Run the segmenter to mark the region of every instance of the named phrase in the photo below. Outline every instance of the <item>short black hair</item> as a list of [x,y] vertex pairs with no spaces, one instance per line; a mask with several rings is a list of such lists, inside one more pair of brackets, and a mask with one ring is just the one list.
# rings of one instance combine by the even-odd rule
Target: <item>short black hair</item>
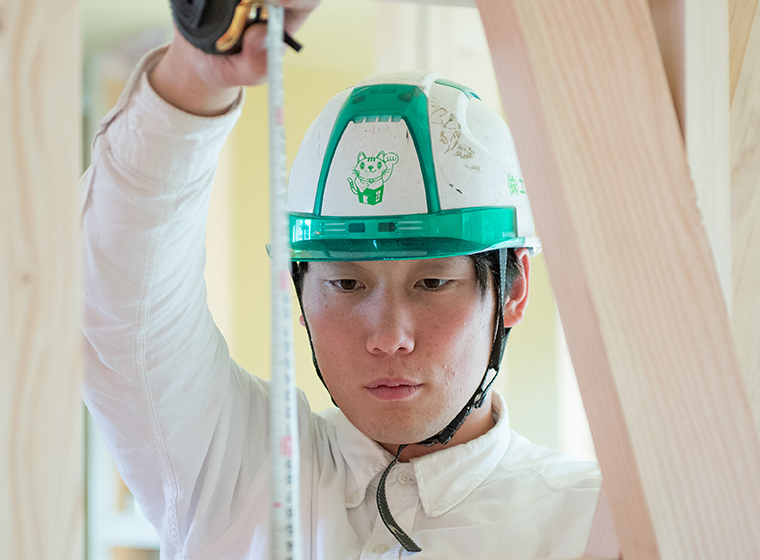
[[[475,265],[476,278],[477,278],[481,295],[484,296],[488,288],[489,270],[495,286],[499,286],[500,278],[499,253],[498,249],[490,251],[468,255]],[[517,257],[515,249],[511,248],[507,250],[507,260],[505,270],[505,298],[509,293],[515,281],[521,273],[522,268],[520,260]]]

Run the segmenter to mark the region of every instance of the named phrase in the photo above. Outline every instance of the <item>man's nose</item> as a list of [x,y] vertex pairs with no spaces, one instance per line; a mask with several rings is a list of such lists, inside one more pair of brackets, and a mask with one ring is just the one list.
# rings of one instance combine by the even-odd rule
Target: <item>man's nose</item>
[[400,353],[405,354],[412,352],[414,348],[414,335],[412,311],[408,303],[401,297],[386,292],[376,293],[366,310],[368,326],[368,333],[366,341],[366,347],[369,352],[376,355]]

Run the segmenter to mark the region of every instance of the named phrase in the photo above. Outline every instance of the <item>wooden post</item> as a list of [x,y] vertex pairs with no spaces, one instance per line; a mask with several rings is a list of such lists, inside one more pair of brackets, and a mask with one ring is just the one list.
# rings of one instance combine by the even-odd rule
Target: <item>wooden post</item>
[[605,488],[603,484],[598,500],[594,516],[590,533],[584,555],[585,558],[594,559],[603,559],[618,560],[620,557],[620,544],[614,526],[614,522],[607,497]]
[[688,162],[725,298],[729,311],[732,304],[732,270],[729,106],[730,102],[729,56],[729,0],[648,0],[666,73],[687,151]]
[[544,0],[478,0],[506,111],[523,167],[557,300],[590,422],[623,555],[631,559],[755,559],[760,546],[760,447],[742,382],[720,284],[697,204],[680,131],[646,0]]
[[758,0],[729,0],[729,7],[730,73],[730,98],[732,103],[742,69],[745,54],[748,50],[748,44],[751,28],[755,19],[758,4]]
[[[742,13],[750,19],[751,31],[745,31],[748,21],[735,17],[731,17],[731,62],[732,74],[736,71],[736,82],[731,109],[732,209],[733,235],[733,289],[734,295],[732,321],[737,350],[754,415],[756,428],[760,431],[760,10],[756,10],[757,0],[734,0],[732,13]],[[747,5],[743,10],[738,4]]]
[[3,197],[0,209],[0,423],[0,557],[16,560],[79,559],[83,557],[83,482],[82,405],[79,395],[81,362],[79,322],[80,314],[79,204],[77,182],[81,169],[81,62],[79,12],[77,0],[42,0],[35,2],[0,0],[0,182]]

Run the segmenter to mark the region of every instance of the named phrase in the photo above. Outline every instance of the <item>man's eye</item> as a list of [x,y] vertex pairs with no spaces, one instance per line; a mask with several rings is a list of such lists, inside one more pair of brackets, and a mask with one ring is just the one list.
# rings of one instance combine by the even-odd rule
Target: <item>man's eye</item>
[[432,278],[427,278],[420,281],[420,283],[423,287],[427,289],[434,290],[440,288],[445,285],[448,281],[444,279]]
[[358,286],[358,282],[353,279],[340,279],[335,282],[340,289],[346,291],[350,291],[354,290]]

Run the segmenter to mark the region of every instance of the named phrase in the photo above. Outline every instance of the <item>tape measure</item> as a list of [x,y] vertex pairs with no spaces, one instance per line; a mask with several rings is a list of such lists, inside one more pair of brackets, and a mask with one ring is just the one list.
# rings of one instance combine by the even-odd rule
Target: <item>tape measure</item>
[[300,560],[301,554],[299,496],[300,491],[299,448],[291,308],[291,296],[289,226],[286,202],[286,154],[283,105],[284,97],[282,59],[282,41],[298,51],[302,47],[284,31],[284,9],[277,6],[265,6],[262,1],[242,0],[171,0],[173,16],[179,30],[192,45],[210,54],[233,54],[240,51],[244,30],[253,23],[267,22],[268,27],[266,39],[269,89],[270,211],[271,301],[271,362],[270,429],[272,486],[270,512],[270,558],[274,560]]
[[282,65],[283,9],[272,5],[269,9],[267,41],[268,89],[269,94],[270,206],[271,282],[272,290],[271,315],[272,367],[270,413],[272,469],[272,500],[270,512],[270,558],[278,560],[301,558],[299,498],[299,446],[291,306],[291,266],[286,187],[286,155],[284,121],[284,94]]
[[[268,8],[262,0],[171,0],[172,13],[177,27],[184,37],[194,46],[207,53],[220,55],[238,53],[241,48],[243,35],[248,26],[258,23],[265,23],[268,18]],[[300,51],[301,45],[284,30],[282,32],[283,41],[296,51]]]

